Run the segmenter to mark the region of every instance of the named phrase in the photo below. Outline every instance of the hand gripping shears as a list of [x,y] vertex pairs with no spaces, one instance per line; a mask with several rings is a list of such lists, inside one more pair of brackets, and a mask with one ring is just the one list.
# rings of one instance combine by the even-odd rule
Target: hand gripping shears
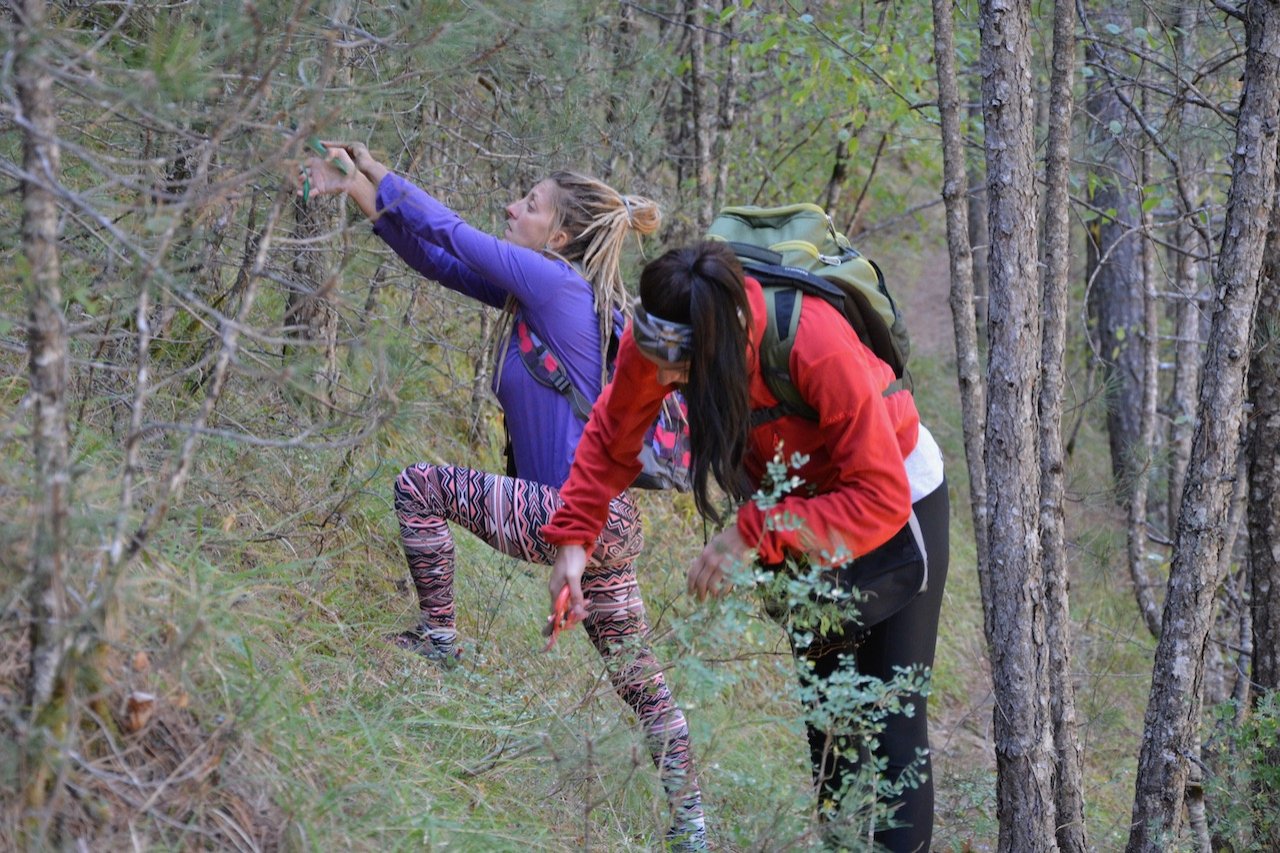
[[554,645],[560,632],[569,628],[580,620],[572,611],[570,605],[570,591],[568,585],[564,585],[557,596],[552,614],[548,616],[548,622],[544,632],[549,637],[543,651],[548,653]]
[[[317,136],[312,135],[307,141],[307,147],[338,169],[345,175],[350,175],[350,169],[347,163],[337,160],[329,159],[329,152]],[[308,201],[311,188],[309,175],[304,167],[303,174],[303,187],[302,200],[305,205]]]

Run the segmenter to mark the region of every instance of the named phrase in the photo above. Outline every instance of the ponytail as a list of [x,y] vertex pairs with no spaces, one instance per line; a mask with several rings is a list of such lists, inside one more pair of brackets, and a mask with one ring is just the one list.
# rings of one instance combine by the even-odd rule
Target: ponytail
[[[579,266],[584,277],[593,287],[594,306],[600,325],[601,353],[606,351],[609,338],[613,333],[613,315],[615,310],[625,313],[630,305],[621,271],[621,258],[626,239],[632,232],[639,237],[655,233],[661,224],[661,211],[656,203],[644,197],[621,194],[601,181],[572,172],[556,171],[549,177],[559,190],[554,201],[557,215],[551,231],[563,230],[570,235],[569,242],[557,253],[565,260]],[[607,366],[602,376],[602,383],[607,376]]]
[[640,279],[640,298],[646,312],[674,322],[692,326],[692,350],[688,382],[683,391],[689,407],[692,493],[701,515],[718,523],[723,520],[708,494],[708,474],[734,502],[741,503],[750,498],[753,488],[742,465],[750,428],[749,380],[747,354],[751,316],[744,285],[742,268],[731,250],[722,243],[705,242],[693,247],[670,250],[644,267]]

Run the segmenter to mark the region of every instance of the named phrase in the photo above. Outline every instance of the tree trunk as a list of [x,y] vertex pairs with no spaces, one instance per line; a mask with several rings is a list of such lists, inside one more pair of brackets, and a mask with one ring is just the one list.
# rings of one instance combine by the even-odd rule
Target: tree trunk
[[[319,356],[310,373],[313,391],[322,402],[331,403],[339,381],[337,349],[338,313],[332,294],[340,285],[341,271],[339,261],[326,234],[342,231],[345,222],[344,203],[340,196],[329,198],[318,198],[305,202],[298,198],[294,205],[295,230],[293,235],[299,242],[293,265],[296,276],[293,287],[288,294],[284,320],[287,335],[300,342],[300,351],[316,351]],[[339,84],[350,90],[351,79],[346,48],[333,48],[331,43],[323,64],[318,89],[322,91],[336,74]],[[349,24],[352,12],[349,0],[339,0],[332,13],[332,20],[339,24]],[[328,136],[321,127],[316,129],[319,136]]]
[[[944,173],[943,199],[946,212],[951,287],[950,300],[957,355],[957,377],[960,385],[965,457],[968,465],[970,502],[974,531],[985,531],[987,515],[986,478],[982,440],[985,420],[983,384],[974,318],[973,255],[969,241],[970,228],[966,221],[968,192],[955,63],[954,26],[949,0],[933,0],[933,12],[935,40],[934,51],[937,70]],[[987,566],[987,541],[979,534],[975,539],[978,567]],[[984,585],[989,578],[989,572],[980,571],[979,576]]]
[[[1280,319],[1280,232],[1280,198],[1276,198],[1272,213],[1260,283],[1259,306],[1249,376],[1249,396],[1252,412],[1252,429],[1248,446],[1248,517],[1253,647],[1252,681],[1260,691],[1280,689],[1280,451]],[[1276,180],[1278,197],[1280,193],[1280,165],[1278,161]]]
[[[1145,449],[1139,444],[1143,365],[1141,334],[1143,319],[1143,284],[1139,231],[1141,210],[1139,192],[1138,136],[1126,100],[1132,101],[1132,88],[1118,64],[1119,54],[1103,49],[1101,40],[1090,40],[1086,48],[1087,61],[1092,68],[1087,108],[1093,120],[1090,130],[1090,158],[1096,184],[1091,200],[1102,219],[1097,225],[1097,269],[1089,299],[1097,324],[1096,333],[1107,386],[1107,423],[1113,476],[1119,503],[1127,506],[1137,469],[1135,454]],[[1112,27],[1128,33],[1132,24],[1125,4],[1104,3],[1090,12],[1090,25],[1093,32],[1103,32]]]
[[[722,46],[725,63],[724,77],[720,84],[714,137],[711,149],[715,168],[715,179],[711,194],[712,202],[710,213],[712,217],[726,202],[730,163],[732,159],[729,155],[736,113],[740,67],[738,45],[732,39],[736,19],[732,16],[723,20],[719,27],[724,34]],[[734,4],[729,0],[721,0],[721,12],[727,12]],[[703,227],[710,226],[710,217]]]
[[[68,350],[66,323],[62,310],[58,240],[58,212],[53,188],[59,181],[60,159],[52,76],[45,71],[46,7],[43,0],[19,0],[13,9],[16,25],[12,67],[21,112],[13,117],[23,133],[22,250],[27,269],[24,285],[28,314],[27,345],[34,489],[31,524],[34,534],[27,586],[29,656],[24,698],[27,720],[22,767],[19,771],[29,826],[33,815],[45,812],[50,781],[55,773],[51,759],[55,743],[62,751],[75,749],[59,705],[67,699],[61,692],[71,639],[67,588],[69,508],[69,435],[67,426]],[[42,845],[38,834],[29,839],[33,849]]]
[[1031,94],[1029,3],[985,0],[979,4],[990,244],[989,354],[986,385],[989,394],[985,439],[989,514],[984,534],[988,539],[990,579],[984,587],[985,630],[991,659],[996,708],[994,718],[1000,851],[1025,852],[1056,849],[1052,772],[1054,757],[1050,719],[1049,655],[1046,643],[1045,606],[1039,536],[1039,459],[1037,425],[1041,315],[1035,229],[1027,226],[1035,221],[1034,116]]
[[1083,754],[1078,735],[1071,654],[1073,636],[1069,603],[1069,563],[1067,559],[1064,508],[1064,451],[1061,431],[1070,264],[1069,178],[1071,165],[1070,139],[1074,104],[1072,90],[1075,63],[1074,4],[1068,0],[1057,0],[1054,5],[1053,54],[1049,99],[1044,216],[1044,281],[1042,289],[1044,324],[1041,353],[1042,382],[1039,400],[1040,536],[1046,604],[1046,636],[1049,652],[1049,680],[1056,775],[1053,789],[1057,840],[1060,850],[1082,853],[1088,849],[1084,823]]
[[[987,232],[987,220],[988,216],[985,173],[981,155],[966,155],[969,192],[967,196],[969,243],[972,249],[973,285],[973,314],[977,326],[980,351],[986,348],[988,288],[988,264],[989,236]],[[974,102],[969,107],[971,124],[977,126],[981,120],[980,92],[970,99]]]
[[714,202],[715,183],[712,168],[712,138],[716,116],[714,109],[715,100],[711,95],[712,88],[707,79],[706,56],[706,34],[699,17],[703,6],[690,0],[685,4],[685,19],[689,32],[689,87],[692,112],[689,117],[693,146],[695,190],[695,233],[703,234],[715,215]]
[[21,0],[14,9],[17,20],[14,71],[22,113],[17,119],[23,128],[23,163],[26,176],[22,182],[22,234],[24,258],[29,268],[27,283],[28,326],[27,338],[32,424],[32,447],[38,491],[34,516],[35,545],[31,563],[29,592],[31,653],[26,698],[32,719],[37,720],[54,695],[68,644],[66,584],[69,466],[66,396],[68,369],[68,343],[60,289],[60,270],[57,243],[58,212],[53,188],[59,181],[60,161],[52,77],[43,68],[46,7],[43,0]]
[[299,243],[293,260],[294,280],[287,297],[284,321],[286,336],[299,343],[284,350],[287,359],[291,353],[307,353],[306,360],[310,363],[312,350],[319,353],[319,363],[312,367],[308,378],[313,384],[313,391],[320,399],[327,402],[337,380],[336,338],[337,334],[337,313],[331,297],[333,289],[337,286],[338,271],[334,268],[332,242],[326,235],[333,231],[341,210],[342,199],[321,197],[305,202],[298,198],[294,203],[294,228],[291,236]]
[[[1212,245],[1193,224],[1200,198],[1200,175],[1203,171],[1203,155],[1195,144],[1185,143],[1180,146],[1179,161],[1181,191],[1176,195],[1179,218],[1174,237],[1177,254],[1174,264],[1174,289],[1176,301],[1173,307],[1175,335],[1174,372],[1169,398],[1168,463],[1167,529],[1171,529],[1178,514],[1194,429],[1195,396],[1200,376],[1204,338],[1203,329],[1207,296],[1201,293],[1200,263],[1195,254],[1212,255]],[[1197,46],[1195,35],[1200,16],[1198,4],[1188,3],[1181,8],[1177,35],[1181,79],[1189,80]],[[1179,126],[1184,129],[1193,127],[1196,120],[1191,98],[1183,96],[1179,113]]]
[[[1156,263],[1154,243],[1144,239],[1140,255],[1142,264],[1141,323],[1128,345],[1140,358],[1138,430],[1128,456],[1133,464],[1127,498],[1126,556],[1131,580],[1142,617],[1152,636],[1159,635],[1160,617],[1157,594],[1163,583],[1152,573],[1148,553],[1148,502],[1156,424],[1159,379],[1158,372],[1158,315],[1155,289]],[[1142,185],[1147,187],[1153,180],[1149,149],[1144,147],[1140,154]],[[1152,233],[1152,214],[1143,209],[1139,215],[1141,219],[1141,234],[1145,237]]]
[[1188,770],[1198,738],[1205,647],[1212,622],[1214,598],[1221,576],[1236,463],[1240,452],[1247,373],[1266,231],[1276,192],[1277,129],[1280,122],[1280,4],[1274,0],[1250,0],[1244,8],[1246,40],[1245,66],[1222,247],[1214,283],[1221,303],[1213,318],[1191,461],[1177,528],[1173,560],[1140,751],[1128,851],[1162,850],[1178,832],[1182,816]]

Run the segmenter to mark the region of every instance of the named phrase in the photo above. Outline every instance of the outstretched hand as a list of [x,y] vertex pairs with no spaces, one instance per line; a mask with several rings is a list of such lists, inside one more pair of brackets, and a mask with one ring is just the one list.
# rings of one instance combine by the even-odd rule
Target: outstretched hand
[[358,142],[323,141],[322,144],[327,148],[341,150],[348,156],[357,170],[364,175],[376,186],[389,170],[373,157],[364,143]]
[[731,587],[727,573],[741,562],[749,550],[736,525],[731,525],[711,539],[688,570],[687,581],[688,592],[699,601],[704,601],[708,595],[718,598],[726,594]]
[[327,195],[348,192],[359,178],[354,162],[343,148],[326,147],[327,155],[323,157],[315,156],[307,158],[301,166],[297,178],[297,193],[306,199],[310,195]]

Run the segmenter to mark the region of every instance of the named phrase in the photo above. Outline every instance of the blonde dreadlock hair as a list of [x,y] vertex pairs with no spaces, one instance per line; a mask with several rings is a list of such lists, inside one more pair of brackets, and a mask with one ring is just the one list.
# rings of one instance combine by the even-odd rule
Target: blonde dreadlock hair
[[[613,309],[628,313],[630,304],[619,266],[627,235],[633,231],[639,238],[656,232],[661,224],[661,211],[656,202],[641,196],[623,195],[599,180],[570,171],[556,171],[548,177],[556,188],[551,200],[555,210],[550,234],[562,229],[571,237],[558,252],[546,251],[575,266],[592,287],[594,296],[593,305],[599,323],[601,354],[606,353],[609,339],[613,332]],[[507,333],[501,326],[495,339],[495,354],[499,367]],[[509,300],[503,326],[509,323],[514,307]],[[602,386],[607,379],[608,364],[602,359]]]

